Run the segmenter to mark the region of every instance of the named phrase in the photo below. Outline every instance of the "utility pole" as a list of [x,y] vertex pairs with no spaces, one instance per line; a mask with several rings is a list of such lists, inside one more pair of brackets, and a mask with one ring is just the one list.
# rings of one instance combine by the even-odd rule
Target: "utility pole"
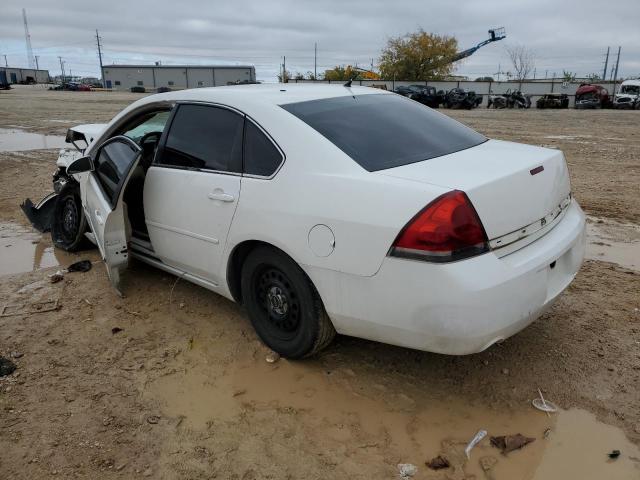
[[101,80],[103,88],[105,87],[104,75],[102,57],[101,46],[101,42],[100,44],[101,36],[100,38],[97,28],[96,30],[96,36],[98,52],[100,67],[101,76]]
[[283,69],[282,82],[285,83],[286,83],[287,78],[286,77],[286,56],[283,56]]
[[64,85],[65,81],[64,63],[61,56],[58,56],[60,62],[62,81],[60,82]]
[[604,80],[606,80],[606,76],[608,64],[609,59],[610,47],[607,47],[607,51],[605,60],[602,78]]
[[40,56],[36,55],[33,57],[35,58],[35,62],[36,70],[39,70],[39,57]]
[[613,89],[613,94],[615,97],[616,89],[616,84],[618,75],[619,59],[620,61],[621,46],[619,46],[615,68],[614,79],[613,77],[614,82]]
[[315,42],[314,47],[314,81],[317,80],[317,42]]
[[8,67],[7,56],[5,53],[4,57],[5,63],[5,67],[9,68]]

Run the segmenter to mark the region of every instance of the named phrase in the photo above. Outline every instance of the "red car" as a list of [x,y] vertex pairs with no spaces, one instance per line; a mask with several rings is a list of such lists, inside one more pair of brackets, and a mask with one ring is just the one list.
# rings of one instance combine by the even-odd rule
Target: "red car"
[[581,109],[588,108],[606,108],[611,107],[612,103],[607,89],[600,85],[590,84],[581,84],[577,90],[575,96],[575,108]]

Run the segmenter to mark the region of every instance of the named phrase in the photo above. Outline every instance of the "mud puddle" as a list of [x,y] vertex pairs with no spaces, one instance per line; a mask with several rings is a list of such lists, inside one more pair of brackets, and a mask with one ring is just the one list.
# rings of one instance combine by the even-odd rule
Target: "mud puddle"
[[[428,394],[419,395],[420,389],[405,393],[391,391],[383,385],[361,385],[350,369],[337,369],[329,374],[317,361],[293,362],[282,360],[271,366],[261,358],[242,364],[231,364],[221,376],[211,377],[205,363],[193,362],[194,367],[183,372],[161,377],[148,385],[145,395],[159,406],[165,418],[181,419],[182,428],[203,431],[220,422],[234,423],[244,421],[246,412],[290,412],[307,425],[312,436],[349,447],[353,461],[370,461],[372,453],[394,459],[399,463],[412,463],[418,467],[417,479],[515,479],[590,478],[627,479],[640,473],[640,450],[628,441],[621,431],[599,422],[587,411],[571,410],[548,416],[525,403],[514,410],[499,404],[492,408],[472,404],[458,397],[436,398]],[[517,433],[536,438],[534,442],[506,456],[490,445],[489,437]],[[453,467],[437,472],[428,469],[424,462],[444,453]],[[470,461],[463,455],[466,444],[481,429],[488,430],[488,436],[472,450]],[[479,462],[492,456],[496,463],[487,477]],[[615,462],[608,462],[607,453],[615,448],[624,452]]]
[[590,259],[611,262],[636,271],[640,271],[640,226],[632,224],[621,223],[608,219],[588,216],[587,219],[587,240],[586,257]]
[[0,152],[11,152],[43,149],[62,148],[67,146],[64,136],[50,135],[46,135],[37,133],[33,133],[18,129],[12,129],[0,128]]
[[0,275],[9,275],[19,273],[36,271],[40,269],[62,265],[67,265],[76,261],[76,257],[52,246],[48,238],[30,228],[11,222],[0,222]]

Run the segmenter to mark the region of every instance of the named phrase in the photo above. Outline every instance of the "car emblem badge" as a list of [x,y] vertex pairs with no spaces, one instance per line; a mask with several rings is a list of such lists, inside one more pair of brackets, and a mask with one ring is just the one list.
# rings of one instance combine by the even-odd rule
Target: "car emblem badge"
[[547,223],[546,218],[542,218],[540,222],[542,228],[543,227],[547,224],[545,223]]

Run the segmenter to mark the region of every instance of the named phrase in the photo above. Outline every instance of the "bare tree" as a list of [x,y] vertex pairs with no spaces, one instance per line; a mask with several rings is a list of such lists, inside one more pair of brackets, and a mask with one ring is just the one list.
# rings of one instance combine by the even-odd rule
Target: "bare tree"
[[514,77],[521,81],[527,78],[534,69],[535,65],[535,57],[534,52],[522,45],[517,45],[515,46],[507,46],[506,50],[512,64],[514,71]]

